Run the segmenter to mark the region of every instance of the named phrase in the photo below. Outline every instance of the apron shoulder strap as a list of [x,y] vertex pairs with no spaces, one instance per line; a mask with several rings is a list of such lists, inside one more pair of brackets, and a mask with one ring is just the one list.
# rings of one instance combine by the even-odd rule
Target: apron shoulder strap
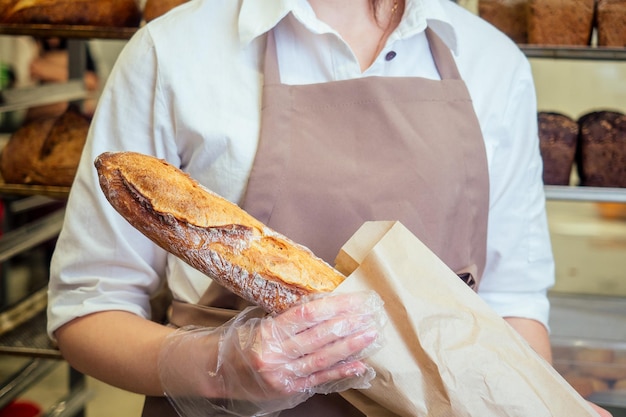
[[267,41],[264,60],[264,84],[269,85],[276,84],[280,84],[280,74],[278,66],[278,62],[276,44],[275,40],[274,31],[270,30],[267,35]]
[[460,80],[461,78],[451,51],[439,36],[428,26],[425,32],[428,40],[432,56],[440,76],[442,80],[447,79],[451,79]]

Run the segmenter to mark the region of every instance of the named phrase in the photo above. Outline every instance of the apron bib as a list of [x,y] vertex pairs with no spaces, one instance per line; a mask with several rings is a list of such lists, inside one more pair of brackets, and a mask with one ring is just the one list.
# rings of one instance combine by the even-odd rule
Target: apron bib
[[[370,77],[317,84],[292,86],[281,84],[273,33],[269,33],[266,52],[260,140],[242,208],[271,228],[306,246],[331,265],[340,248],[366,220],[399,220],[472,287],[476,288],[485,265],[489,191],[488,170],[484,142],[468,91],[459,74],[450,50],[432,30],[426,29],[429,44],[441,81],[414,77]],[[190,324],[217,326],[233,316],[246,305],[244,301],[218,285],[212,283],[197,305],[174,302],[171,323],[178,326]],[[294,409],[282,411],[281,417],[338,416],[363,416],[338,394],[315,396]],[[147,398],[143,416],[177,416],[165,399]]]

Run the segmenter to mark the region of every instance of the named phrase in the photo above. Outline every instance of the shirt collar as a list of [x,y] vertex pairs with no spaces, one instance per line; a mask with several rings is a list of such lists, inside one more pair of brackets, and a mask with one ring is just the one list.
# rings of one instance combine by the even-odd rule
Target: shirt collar
[[[315,18],[307,0],[242,0],[239,18],[239,34],[242,45],[246,45],[256,38],[267,32],[277,25],[287,14],[293,13],[296,18],[307,26],[321,26],[315,24]],[[407,0],[403,20],[394,34],[395,39],[406,38],[424,30],[429,25],[452,51],[456,53],[457,45],[456,33],[444,8],[441,3],[448,0]]]

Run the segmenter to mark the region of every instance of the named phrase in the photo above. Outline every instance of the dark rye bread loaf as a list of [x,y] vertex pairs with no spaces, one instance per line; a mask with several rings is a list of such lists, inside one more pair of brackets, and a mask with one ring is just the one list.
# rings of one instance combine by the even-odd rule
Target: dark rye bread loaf
[[598,0],[596,11],[596,22],[598,41],[598,46],[613,47],[626,47],[626,0]]
[[595,0],[528,0],[528,12],[527,16],[528,30],[528,40],[530,44],[545,45],[562,45],[585,46],[590,44],[593,30]]
[[588,113],[580,117],[578,121],[579,127],[579,143],[577,155],[577,164],[581,185],[586,186],[609,187],[626,187],[626,115],[617,111],[602,110]]
[[545,184],[550,185],[569,185],[576,153],[579,130],[577,121],[566,115],[554,112],[538,112],[538,123],[541,155],[543,160],[543,179]]

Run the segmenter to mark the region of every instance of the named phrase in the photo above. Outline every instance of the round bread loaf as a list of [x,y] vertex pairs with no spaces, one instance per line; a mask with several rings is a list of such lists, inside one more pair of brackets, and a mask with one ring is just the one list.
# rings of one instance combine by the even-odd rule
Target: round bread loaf
[[72,184],[85,142],[90,123],[89,119],[74,108],[70,108],[59,117],[48,117],[28,122],[12,134],[0,157],[0,171],[5,183],[18,184],[58,186],[68,186]]
[[579,127],[579,143],[577,157],[577,166],[581,184],[585,186],[608,187],[626,187],[626,115],[617,111],[602,110],[588,113],[580,117],[578,121]]

